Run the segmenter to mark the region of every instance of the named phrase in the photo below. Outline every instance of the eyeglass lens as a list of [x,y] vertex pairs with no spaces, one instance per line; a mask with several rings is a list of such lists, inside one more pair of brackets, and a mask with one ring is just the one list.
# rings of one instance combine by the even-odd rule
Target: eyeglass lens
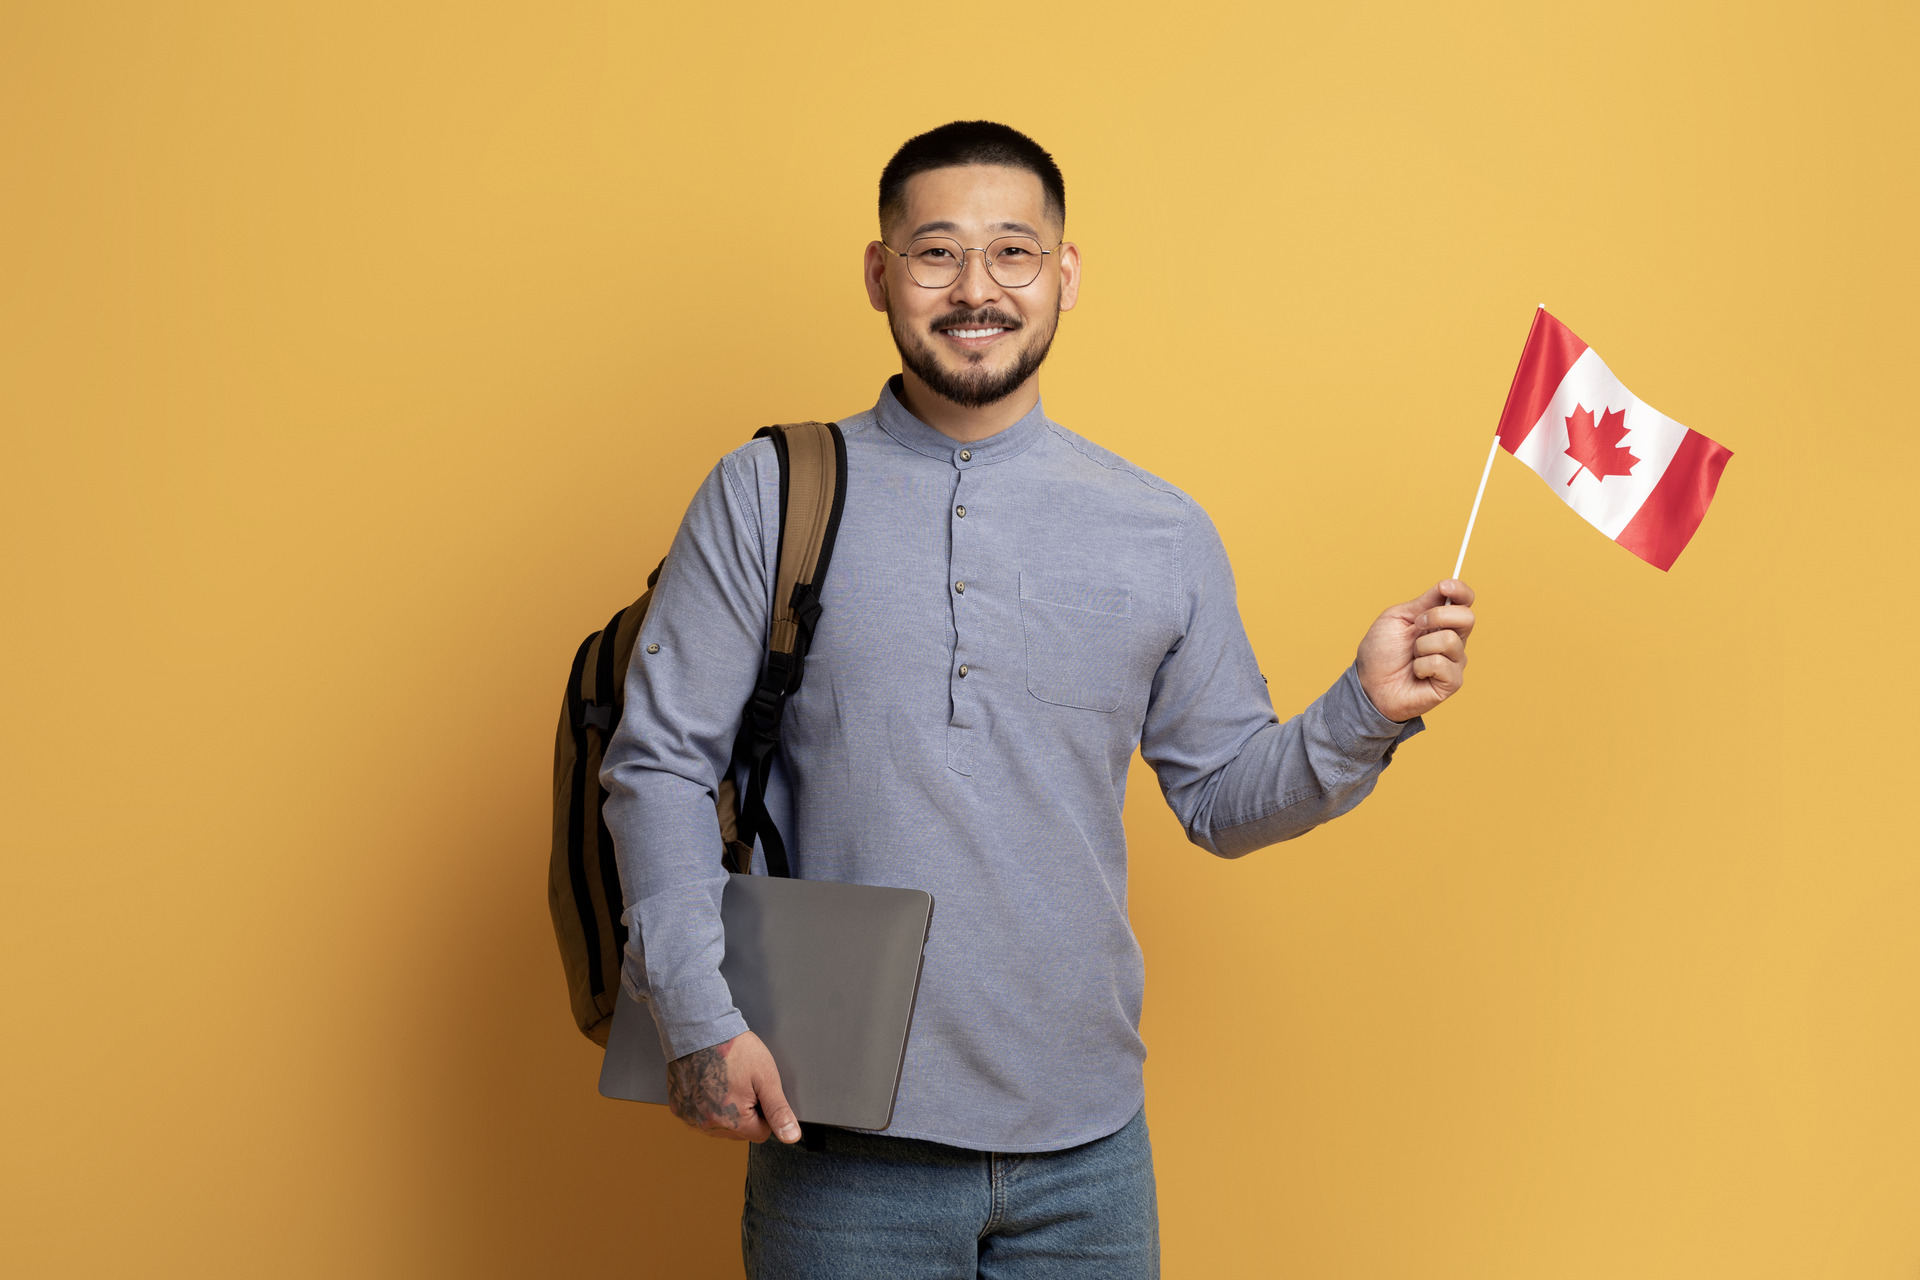
[[[948,287],[960,276],[968,251],[956,240],[944,237],[922,237],[911,242],[904,255],[910,275],[919,284],[926,287]],[[997,238],[982,250],[989,274],[1002,287],[1017,288],[1030,284],[1037,276],[1045,257],[1042,245],[1031,237],[1012,236]]]

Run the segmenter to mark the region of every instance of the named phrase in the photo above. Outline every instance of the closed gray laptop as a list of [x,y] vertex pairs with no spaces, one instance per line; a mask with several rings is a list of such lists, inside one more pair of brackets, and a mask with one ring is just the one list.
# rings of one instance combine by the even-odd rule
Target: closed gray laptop
[[[783,1090],[800,1121],[878,1131],[891,1122],[934,900],[923,891],[732,873],[721,899],[726,948],[720,971],[749,1028],[766,1043],[780,1072]],[[598,1088],[607,1097],[665,1104],[668,1100],[665,1060],[650,1009],[627,994],[622,984]]]

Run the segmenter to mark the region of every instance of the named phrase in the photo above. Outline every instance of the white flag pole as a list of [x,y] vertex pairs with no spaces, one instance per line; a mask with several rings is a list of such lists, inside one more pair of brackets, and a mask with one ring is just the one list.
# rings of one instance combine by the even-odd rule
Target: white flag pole
[[[1500,446],[1500,435],[1496,430],[1482,473],[1456,560],[1452,577],[1457,580],[1462,570],[1466,553],[1494,460]],[[1533,326],[1529,331],[1529,347],[1534,332],[1544,312],[1544,302],[1537,306]],[[1513,394],[1510,388],[1509,401]]]
[[1500,437],[1496,434],[1489,451],[1472,506],[1469,518],[1452,575],[1453,579],[1458,579],[1464,563],[1464,559],[1494,460],[1500,446]]

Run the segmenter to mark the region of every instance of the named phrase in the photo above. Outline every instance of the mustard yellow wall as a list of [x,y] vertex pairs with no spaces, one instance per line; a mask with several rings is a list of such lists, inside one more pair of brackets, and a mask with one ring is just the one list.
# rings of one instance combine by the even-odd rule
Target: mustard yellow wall
[[735,1276],[743,1152],[594,1093],[598,1054],[569,1027],[543,897],[552,724],[573,645],[634,594],[711,460],[765,422],[861,409],[894,362],[856,279],[879,165],[904,136],[951,118],[990,115],[1031,131],[1063,160],[1087,285],[1043,379],[1052,415],[1196,494],[1222,527],[1277,704],[1297,709],[1336,675],[1373,612],[1445,574],[1533,306],[1546,301],[1645,399],[1736,451],[1705,527],[1669,576],[1608,543],[1509,458],[1498,460],[1467,571],[1484,600],[1470,681],[1358,812],[1308,839],[1227,864],[1187,846],[1144,769],[1133,780],[1134,920],[1149,958],[1149,1087],[1169,1277],[1853,1277],[1920,1276],[1920,871],[1912,832],[1915,567],[1916,11],[1911,4],[1020,6],[457,4],[0,6],[0,665],[4,668],[0,1272],[22,1276]]

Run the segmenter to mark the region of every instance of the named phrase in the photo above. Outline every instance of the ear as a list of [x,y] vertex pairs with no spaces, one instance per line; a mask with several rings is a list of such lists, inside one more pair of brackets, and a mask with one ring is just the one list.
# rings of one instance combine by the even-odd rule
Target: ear
[[870,303],[874,310],[884,313],[887,309],[886,274],[887,260],[890,253],[880,241],[872,241],[866,247],[863,264],[863,277]]
[[1077,243],[1063,242],[1057,251],[1060,256],[1061,288],[1059,306],[1060,311],[1070,310],[1076,305],[1081,279],[1081,259]]

